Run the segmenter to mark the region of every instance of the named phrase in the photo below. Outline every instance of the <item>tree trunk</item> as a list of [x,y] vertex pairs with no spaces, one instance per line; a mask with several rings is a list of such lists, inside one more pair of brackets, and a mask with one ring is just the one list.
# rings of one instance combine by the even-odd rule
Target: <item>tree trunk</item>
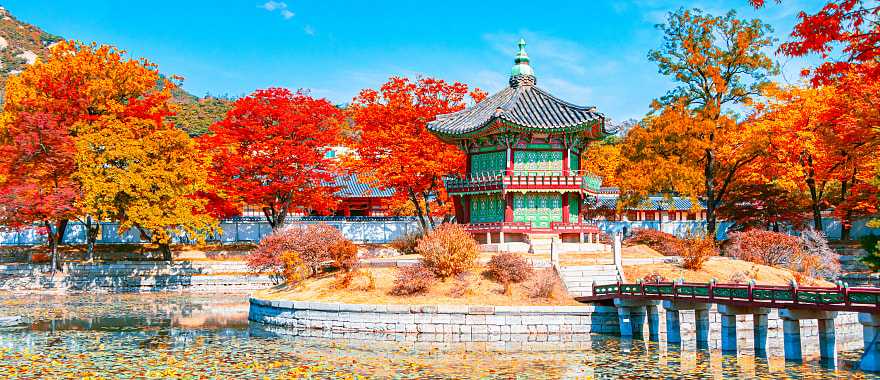
[[707,235],[714,241],[716,237],[716,222],[715,207],[716,205],[714,184],[715,185],[714,157],[713,153],[710,149],[706,149],[706,163],[704,169],[705,181],[706,201]]
[[419,202],[419,200],[415,193],[412,189],[408,189],[408,195],[409,199],[413,204],[416,210],[420,225],[422,229],[423,233],[427,234],[429,230],[429,227],[424,215],[424,212]]
[[91,216],[87,216],[85,225],[86,229],[87,245],[87,253],[86,257],[88,262],[94,262],[94,250],[97,238],[100,231],[99,226],[100,226],[99,222],[93,220]]
[[280,210],[276,210],[274,206],[268,206],[263,208],[264,214],[273,232],[274,232],[283,227],[286,219],[287,213],[287,206],[281,206]]
[[811,208],[813,216],[814,229],[817,231],[823,231],[821,216],[820,202],[818,190],[816,186],[815,175],[815,169],[813,168],[812,157],[808,155],[807,160],[808,172],[805,181],[809,189],[811,198]]
[[51,257],[51,265],[53,274],[57,271],[63,271],[62,261],[58,254],[58,247],[63,240],[64,234],[67,224],[67,220],[61,220],[56,223],[54,230],[52,224],[48,221],[44,221],[44,225],[47,230],[47,240]]
[[431,228],[431,229],[435,229],[435,224],[430,211],[430,205],[429,198],[427,193],[423,193],[422,196],[425,201],[425,211],[426,217]]
[[160,243],[159,246],[160,252],[162,253],[163,261],[166,261],[170,263],[173,261],[172,252],[170,248],[170,244],[166,243]]

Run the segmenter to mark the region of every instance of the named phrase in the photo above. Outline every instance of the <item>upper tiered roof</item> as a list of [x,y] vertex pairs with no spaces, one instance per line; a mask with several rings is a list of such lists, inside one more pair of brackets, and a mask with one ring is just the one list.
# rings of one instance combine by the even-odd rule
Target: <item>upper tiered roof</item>
[[575,105],[557,98],[536,85],[536,78],[529,62],[529,58],[525,51],[525,41],[521,39],[519,43],[519,51],[516,56],[508,87],[488,97],[474,106],[457,112],[438,116],[436,120],[428,124],[428,129],[442,136],[453,137],[464,135],[480,134],[498,127],[543,132],[585,132],[589,137],[598,138],[609,133],[605,124],[605,116],[597,111],[595,107]]

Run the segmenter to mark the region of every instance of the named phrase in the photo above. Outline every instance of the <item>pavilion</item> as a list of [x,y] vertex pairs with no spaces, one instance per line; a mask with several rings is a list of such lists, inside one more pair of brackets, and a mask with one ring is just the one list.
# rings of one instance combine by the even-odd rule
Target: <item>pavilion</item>
[[571,242],[593,242],[599,230],[595,225],[582,222],[581,209],[585,197],[599,195],[601,178],[579,169],[582,154],[590,142],[608,136],[611,132],[606,127],[606,117],[594,107],[574,105],[558,98],[537,86],[537,81],[525,48],[525,41],[520,40],[508,86],[473,106],[457,112],[438,116],[436,120],[428,124],[428,129],[444,141],[456,145],[467,154],[466,176],[446,180],[446,189],[453,199],[456,217],[481,243],[488,244],[535,240],[536,235],[552,237]]

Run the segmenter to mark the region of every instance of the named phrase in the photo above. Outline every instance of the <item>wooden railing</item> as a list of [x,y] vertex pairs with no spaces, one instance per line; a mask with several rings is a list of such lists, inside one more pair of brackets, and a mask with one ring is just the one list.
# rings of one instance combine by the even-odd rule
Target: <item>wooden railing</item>
[[485,223],[475,223],[463,225],[466,230],[473,233],[498,232],[530,233],[536,230],[547,232],[548,231],[558,233],[599,233],[597,225],[581,223],[573,223],[551,222],[550,229],[540,229],[534,228],[531,222],[487,222]]
[[682,300],[761,307],[812,309],[842,311],[880,312],[880,288],[858,287],[850,288],[844,285],[833,287],[800,287],[793,283],[791,286],[743,284],[698,283],[678,282],[642,282],[638,283],[621,283],[593,286],[593,296],[575,298],[583,303],[617,298],[667,300]]
[[601,183],[601,178],[589,172],[580,170],[504,170],[496,172],[482,172],[458,178],[454,177],[447,178],[445,184],[448,192],[474,192],[492,190],[500,190],[508,188],[519,189],[567,189],[587,191],[593,193],[598,193]]
[[600,231],[598,227],[595,224],[579,223],[551,222],[551,228],[554,232],[563,233],[599,233]]

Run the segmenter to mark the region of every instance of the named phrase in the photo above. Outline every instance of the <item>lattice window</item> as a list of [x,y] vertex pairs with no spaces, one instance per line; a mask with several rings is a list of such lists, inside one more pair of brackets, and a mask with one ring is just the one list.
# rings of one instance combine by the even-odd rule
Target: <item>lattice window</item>
[[[514,151],[514,170],[526,172],[522,174],[535,175],[549,175],[550,173],[541,174],[540,172],[553,171],[561,171],[563,168],[562,162],[564,152],[556,151]],[[533,173],[527,173],[531,171]]]
[[499,194],[494,195],[475,195],[470,197],[470,219],[471,223],[476,223],[499,222],[503,221],[505,203]]
[[505,168],[506,156],[506,152],[503,151],[497,152],[475,154],[471,156],[471,164],[470,171],[471,175],[488,174],[500,174]]

